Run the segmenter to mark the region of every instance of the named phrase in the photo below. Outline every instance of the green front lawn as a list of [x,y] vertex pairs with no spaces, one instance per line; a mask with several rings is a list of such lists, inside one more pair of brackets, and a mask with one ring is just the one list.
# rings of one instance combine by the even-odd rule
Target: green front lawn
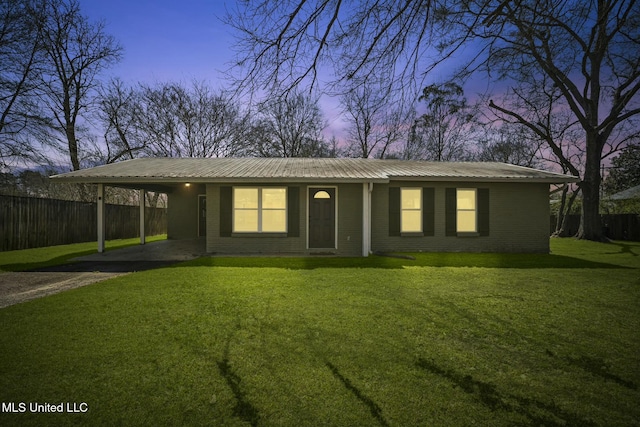
[[439,254],[414,254],[415,260],[381,257],[362,259],[312,258],[205,258],[167,268],[140,272],[0,310],[0,403],[57,403],[87,403],[88,412],[73,414],[0,413],[0,425],[114,425],[439,426],[487,425],[496,426],[632,426],[640,417],[640,243],[603,244],[553,239],[551,255]]

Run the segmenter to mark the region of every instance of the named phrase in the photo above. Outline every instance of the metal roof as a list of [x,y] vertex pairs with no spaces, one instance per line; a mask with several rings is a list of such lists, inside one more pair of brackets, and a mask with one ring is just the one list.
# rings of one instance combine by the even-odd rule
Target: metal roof
[[99,183],[117,185],[129,185],[150,183],[163,184],[186,182],[200,183],[229,182],[387,182],[393,180],[444,181],[515,181],[557,183],[578,181],[576,177],[503,163],[489,162],[438,162],[342,158],[140,158],[52,176],[54,180],[62,182]]

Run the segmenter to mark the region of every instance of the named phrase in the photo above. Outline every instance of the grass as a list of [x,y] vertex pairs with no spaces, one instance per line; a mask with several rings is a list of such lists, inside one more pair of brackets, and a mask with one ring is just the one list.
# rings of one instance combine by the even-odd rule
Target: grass
[[[97,242],[86,242],[84,243],[72,244],[22,250],[0,252],[0,273],[4,271],[23,271],[31,269],[48,267],[67,263],[72,259],[78,257],[97,253]],[[131,238],[106,241],[105,246],[106,251],[118,249],[139,244],[139,238]],[[166,233],[165,235],[147,236],[145,241],[150,242],[166,239]]]
[[640,420],[640,243],[618,242],[607,244],[553,239],[551,255],[442,254],[414,254],[415,260],[381,257],[365,259],[309,258],[205,258],[172,267],[136,273],[0,310],[0,402],[87,402],[89,412],[76,414],[0,414],[1,425],[221,425],[232,426],[371,425],[394,426],[431,425],[632,426]]

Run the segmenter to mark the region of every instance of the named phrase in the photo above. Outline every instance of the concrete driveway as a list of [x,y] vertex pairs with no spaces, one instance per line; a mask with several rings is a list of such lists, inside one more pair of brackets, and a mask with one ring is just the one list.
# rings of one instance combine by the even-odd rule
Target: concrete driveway
[[133,272],[163,267],[180,262],[197,258],[205,254],[205,244],[203,239],[178,241],[168,240],[155,242],[106,252],[102,254],[94,254],[74,259],[68,264],[23,272],[10,272],[0,274],[0,308],[16,304],[49,295],[99,282],[104,280]]

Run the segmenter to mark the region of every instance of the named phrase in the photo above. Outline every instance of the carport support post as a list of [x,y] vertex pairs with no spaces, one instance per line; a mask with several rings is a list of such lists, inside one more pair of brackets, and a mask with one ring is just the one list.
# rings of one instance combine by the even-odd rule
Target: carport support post
[[145,226],[145,190],[140,188],[139,192],[140,218],[140,244],[143,245],[146,243]]
[[363,185],[363,195],[362,199],[363,203],[362,210],[362,224],[363,228],[362,233],[363,238],[362,243],[362,255],[366,257],[368,256],[371,250],[371,193],[373,189],[373,182],[364,182]]
[[97,211],[97,229],[98,251],[99,253],[103,253],[105,249],[105,212],[104,189],[104,184],[98,184]]

